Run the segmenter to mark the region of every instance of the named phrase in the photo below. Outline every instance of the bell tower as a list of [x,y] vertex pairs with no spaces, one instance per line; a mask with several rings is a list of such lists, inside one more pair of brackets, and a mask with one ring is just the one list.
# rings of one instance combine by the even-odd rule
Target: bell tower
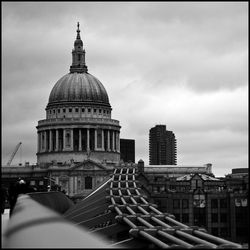
[[79,23],[78,21],[77,26],[77,34],[76,39],[74,43],[74,48],[72,51],[72,64],[70,67],[70,73],[76,73],[74,72],[81,73],[87,73],[88,70],[86,65],[85,62],[85,51],[83,48],[83,43],[80,36]]

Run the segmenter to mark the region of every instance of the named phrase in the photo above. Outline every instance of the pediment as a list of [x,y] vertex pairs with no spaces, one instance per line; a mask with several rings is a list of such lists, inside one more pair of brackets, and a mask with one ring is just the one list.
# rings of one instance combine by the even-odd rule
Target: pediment
[[202,179],[200,175],[196,173],[196,175],[195,173],[191,179],[192,180],[201,180]]
[[101,164],[93,161],[91,160],[86,160],[84,161],[79,163],[75,165],[70,168],[72,170],[107,170],[107,168]]

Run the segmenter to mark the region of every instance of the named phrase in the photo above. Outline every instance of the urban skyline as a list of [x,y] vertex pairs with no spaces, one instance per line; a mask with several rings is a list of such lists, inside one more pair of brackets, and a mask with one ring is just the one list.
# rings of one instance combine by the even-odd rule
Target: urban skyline
[[[2,158],[5,163],[18,142],[22,141],[22,160],[36,163],[37,138],[36,129],[37,121],[45,118],[44,111],[49,93],[59,76],[68,73],[71,59],[72,37],[74,37],[76,21],[80,22],[82,29],[82,38],[86,52],[86,61],[89,69],[104,85],[108,92],[113,109],[113,116],[119,120],[121,125],[121,138],[135,138],[136,161],[143,159],[147,165],[148,159],[148,130],[158,123],[166,124],[174,131],[178,142],[177,161],[180,165],[198,165],[212,162],[215,175],[223,175],[231,172],[232,168],[247,166],[247,37],[247,3],[165,3],[13,3],[2,3],[3,23],[3,68],[2,94],[3,100]],[[124,9],[124,15],[116,15],[118,9]],[[61,14],[53,15],[58,7]],[[144,27],[138,25],[148,20]],[[218,22],[216,28],[210,21]],[[102,12],[103,18],[95,19]],[[188,59],[192,55],[192,64]],[[19,162],[18,155],[14,161]],[[42,16],[46,13],[47,20]],[[109,13],[114,13],[111,19]],[[127,19],[127,25],[122,24]]]

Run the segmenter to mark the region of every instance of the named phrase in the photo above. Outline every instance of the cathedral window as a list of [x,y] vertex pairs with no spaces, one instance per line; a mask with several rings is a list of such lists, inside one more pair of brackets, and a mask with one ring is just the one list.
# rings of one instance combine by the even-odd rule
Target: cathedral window
[[85,189],[92,189],[92,177],[88,176],[86,177],[85,178]]

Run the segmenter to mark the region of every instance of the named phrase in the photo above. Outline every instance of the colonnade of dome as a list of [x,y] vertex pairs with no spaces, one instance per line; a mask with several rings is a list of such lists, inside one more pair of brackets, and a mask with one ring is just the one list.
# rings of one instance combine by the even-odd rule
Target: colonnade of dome
[[89,127],[87,128],[82,127],[70,128],[66,128],[50,129],[46,128],[38,132],[38,153],[56,152],[71,151],[79,152],[82,151],[84,152],[95,151],[120,152],[119,131],[116,130],[99,128],[98,129]]

